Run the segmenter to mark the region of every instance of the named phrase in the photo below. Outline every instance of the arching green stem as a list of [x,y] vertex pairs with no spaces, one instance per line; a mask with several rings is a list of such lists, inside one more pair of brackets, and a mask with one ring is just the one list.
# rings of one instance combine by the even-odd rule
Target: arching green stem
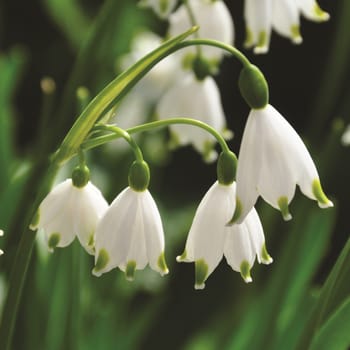
[[185,41],[184,41],[176,45],[176,51],[183,48],[190,46],[198,45],[211,46],[219,48],[229,53],[235,57],[241,62],[243,66],[248,67],[252,64],[244,54],[234,47],[230,45],[214,40],[210,39],[190,39]]
[[[157,128],[165,127],[170,125],[177,124],[184,124],[193,126],[198,127],[203,129],[212,135],[216,139],[223,151],[229,152],[230,150],[225,140],[222,135],[209,125],[198,120],[189,118],[181,117],[176,117],[174,118],[166,119],[143,124],[130,128],[125,131],[127,134],[131,134],[148,131]],[[113,134],[106,135],[87,140],[82,144],[82,148],[86,150],[94,148],[109,142],[117,138],[121,137],[123,136],[116,133]],[[108,128],[116,128],[113,126],[96,126],[96,129],[101,130],[106,130],[113,131]]]
[[135,141],[131,136],[129,132],[118,127],[113,125],[100,125],[96,126],[96,129],[103,131],[110,131],[115,134],[115,138],[122,138],[128,142],[134,153],[136,160],[140,161],[141,163],[143,160],[143,156],[142,152],[140,148]]

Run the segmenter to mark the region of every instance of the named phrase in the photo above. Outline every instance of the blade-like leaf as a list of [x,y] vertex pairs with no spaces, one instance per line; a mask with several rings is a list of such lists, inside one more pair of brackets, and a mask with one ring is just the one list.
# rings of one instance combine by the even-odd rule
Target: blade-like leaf
[[311,344],[310,350],[330,350],[328,349],[344,350],[349,349],[350,343],[350,334],[349,330],[350,320],[350,297],[348,297],[334,313],[333,313],[316,334]]

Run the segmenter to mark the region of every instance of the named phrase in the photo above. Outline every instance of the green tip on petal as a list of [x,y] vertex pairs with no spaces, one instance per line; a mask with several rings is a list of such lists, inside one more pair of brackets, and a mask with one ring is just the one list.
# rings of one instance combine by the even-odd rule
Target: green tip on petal
[[236,199],[236,205],[234,213],[231,219],[226,225],[227,226],[231,226],[238,221],[238,220],[241,216],[242,212],[242,204],[238,197]]
[[132,260],[130,261],[128,261],[126,266],[125,273],[126,279],[129,281],[133,281],[134,279],[135,272],[136,268],[136,261]]
[[195,261],[195,284],[194,288],[197,290],[199,290],[204,289],[205,285],[205,283],[204,283],[207,278],[208,274],[208,266],[204,259],[200,259],[200,260]]
[[322,187],[321,186],[320,181],[319,179],[315,179],[312,184],[312,192],[316,199],[317,199],[319,207],[321,208],[325,208],[332,207],[334,206],[333,202],[329,200],[323,191]]
[[169,271],[166,263],[165,258],[164,252],[162,252],[158,259],[157,264],[160,270],[160,272],[161,276],[162,276],[169,273]]
[[166,13],[166,12],[168,8],[168,0],[160,0],[159,3],[159,5],[161,13]]
[[317,3],[316,1],[314,4],[314,12],[317,18],[321,21],[328,21],[330,19],[330,15],[327,12],[323,11]]
[[254,53],[257,54],[264,54],[268,52],[268,39],[266,31],[262,31],[259,33],[258,40],[256,47],[254,49]]
[[249,48],[253,46],[254,42],[253,34],[252,30],[248,27],[246,27],[246,35],[244,45],[245,48]]
[[98,277],[102,275],[101,270],[105,268],[105,267],[109,261],[109,257],[108,253],[105,249],[101,249],[98,254],[98,257],[94,268],[92,272],[94,275]]
[[250,265],[248,261],[245,260],[241,263],[240,268],[240,273],[245,282],[248,283],[252,282],[252,279],[250,273]]
[[266,244],[264,243],[261,250],[261,262],[266,265],[268,265],[272,263],[273,261],[272,257],[271,257],[267,251],[266,246]]
[[299,25],[292,25],[290,29],[291,33],[291,38],[293,43],[296,44],[301,44],[303,40],[300,33],[300,29]]
[[182,254],[182,255],[176,257],[176,261],[179,262],[185,262],[187,259],[187,253],[185,249],[183,253]]
[[35,230],[36,230],[39,223],[40,218],[40,214],[39,209],[38,209],[35,214],[29,226],[30,229],[34,231]]
[[48,241],[49,252],[53,252],[54,248],[56,248],[59,243],[60,239],[61,239],[61,235],[58,233],[52,233],[49,238]]
[[278,199],[277,203],[280,210],[282,214],[284,220],[287,221],[291,220],[292,218],[292,216],[289,211],[288,204],[288,199],[286,196],[282,196]]

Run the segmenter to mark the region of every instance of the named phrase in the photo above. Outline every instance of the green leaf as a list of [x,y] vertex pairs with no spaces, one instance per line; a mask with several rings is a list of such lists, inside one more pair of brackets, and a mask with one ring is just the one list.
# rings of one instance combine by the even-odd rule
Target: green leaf
[[350,292],[349,276],[350,272],[350,238],[342,251],[328,277],[323,287],[314,310],[312,317],[309,322],[307,327],[304,330],[303,335],[299,343],[299,349],[306,349],[310,343],[314,333],[315,333],[335,309],[349,296]]
[[289,329],[297,316],[295,305],[302,303],[309,288],[319,263],[327,247],[335,218],[335,210],[322,211],[314,207],[308,211],[303,204],[299,206],[294,218],[293,225],[288,233],[284,233],[285,241],[279,253],[272,254],[276,260],[270,267],[272,275],[266,285],[265,291],[256,298],[247,311],[243,320],[235,333],[228,348],[233,349],[257,349],[269,344],[269,349],[274,348],[282,339],[287,340],[291,350],[297,341],[299,333],[290,334]]
[[23,52],[17,49],[12,49],[7,55],[0,55],[0,106],[1,104],[0,113],[0,170],[1,168],[0,177],[0,195],[2,190],[6,188],[10,179],[13,168],[13,164],[12,162],[14,158],[13,145],[13,121],[12,100],[17,84],[22,72],[25,60],[25,57]]
[[350,345],[350,334],[349,330],[350,320],[350,297],[348,297],[334,313],[327,320],[316,334],[313,340],[311,345],[310,350],[330,350],[328,349],[344,350],[348,349]]
[[91,102],[83,112],[70,130],[63,142],[56,156],[56,161],[60,163],[65,161],[75,154],[82,143],[94,125],[112,103],[118,103],[126,93],[154,66],[164,58],[176,50],[176,45],[182,41],[198,29],[197,27],[194,27],[184,33],[167,41],[159,47],[148,54],[133,65],[127,70],[121,74],[103,89]]
[[58,25],[64,33],[71,44],[72,48],[80,47],[82,41],[85,37],[89,29],[89,25],[90,25],[88,17],[85,14],[83,10],[79,5],[78,1],[74,0],[42,0],[43,3],[48,13],[52,18]]

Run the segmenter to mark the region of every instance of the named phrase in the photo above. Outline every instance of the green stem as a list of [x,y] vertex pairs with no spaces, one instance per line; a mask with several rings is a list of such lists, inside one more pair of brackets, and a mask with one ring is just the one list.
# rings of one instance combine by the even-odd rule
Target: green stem
[[120,128],[116,126],[110,125],[99,125],[95,128],[98,130],[112,131],[115,134],[116,138],[120,138],[120,137],[127,141],[134,153],[136,160],[143,162],[143,157],[142,152],[140,148],[135,141],[131,136],[129,132]]
[[200,45],[217,47],[229,53],[239,60],[245,68],[251,66],[251,63],[245,55],[233,46],[223,43],[222,42],[210,39],[190,39],[185,41],[181,42],[176,45],[176,51],[189,46]]
[[[127,134],[132,134],[151,130],[155,128],[159,128],[164,127],[175,124],[183,124],[190,125],[201,128],[208,132],[215,137],[220,146],[224,152],[231,152],[225,140],[220,133],[213,128],[207,124],[200,121],[194,119],[181,117],[176,117],[178,118],[173,118],[162,120],[152,122],[133,127],[126,130]],[[104,144],[122,136],[115,134],[110,134],[94,138],[86,141],[82,144],[82,148],[85,150],[94,148]],[[97,126],[97,130],[101,127]]]

